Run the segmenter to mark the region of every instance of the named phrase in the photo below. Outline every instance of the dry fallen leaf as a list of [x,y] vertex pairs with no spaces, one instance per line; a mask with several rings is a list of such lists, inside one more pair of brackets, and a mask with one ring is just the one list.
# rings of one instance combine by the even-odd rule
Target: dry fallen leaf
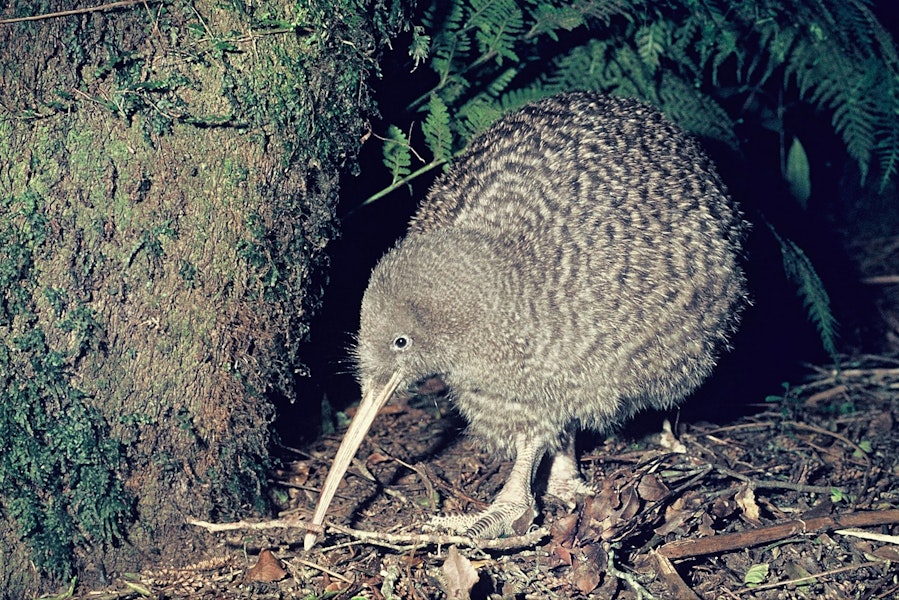
[[662,431],[659,435],[658,441],[661,446],[673,452],[683,454],[687,452],[686,446],[681,441],[676,438],[669,420],[665,419],[662,425]]
[[579,514],[574,513],[563,516],[552,523],[551,530],[551,539],[554,545],[563,545],[569,547],[573,545],[578,532],[578,525],[580,518]]
[[761,524],[760,517],[760,511],[755,499],[754,492],[750,486],[744,486],[742,490],[735,495],[735,499],[738,505],[741,509],[746,520],[752,524],[757,526]]
[[272,552],[266,549],[260,552],[257,563],[247,571],[246,579],[250,581],[272,582],[280,580],[287,576],[287,572],[284,568],[280,560],[274,556]]
[[678,530],[693,514],[692,509],[685,508],[686,503],[683,497],[679,497],[665,509],[663,524],[654,529],[655,533],[663,537]]
[[447,553],[447,557],[442,568],[446,579],[445,592],[450,600],[464,600],[469,599],[471,590],[479,578],[477,572],[468,559],[460,554],[455,546],[450,546]]
[[570,577],[573,584],[584,594],[588,594],[598,587],[602,579],[603,568],[604,564],[604,556],[599,544],[592,544],[581,549],[576,553],[576,557],[573,562]]
[[892,546],[885,546],[875,549],[871,554],[875,557],[893,562],[899,562],[899,548]]
[[637,487],[638,494],[641,498],[649,502],[653,502],[663,499],[669,492],[668,488],[653,474],[648,474],[641,477]]

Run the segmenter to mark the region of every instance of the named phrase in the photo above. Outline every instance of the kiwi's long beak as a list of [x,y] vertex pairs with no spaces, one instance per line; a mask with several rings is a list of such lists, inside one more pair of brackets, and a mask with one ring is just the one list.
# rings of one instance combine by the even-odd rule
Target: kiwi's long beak
[[[399,371],[393,373],[386,384],[378,385],[370,380],[363,385],[363,398],[337,452],[323,486],[311,523],[316,526],[321,526],[328,508],[345,473],[363,440],[370,428],[376,415],[394,393],[402,377]],[[316,542],[316,533],[309,531],[304,538],[304,548],[309,551]]]

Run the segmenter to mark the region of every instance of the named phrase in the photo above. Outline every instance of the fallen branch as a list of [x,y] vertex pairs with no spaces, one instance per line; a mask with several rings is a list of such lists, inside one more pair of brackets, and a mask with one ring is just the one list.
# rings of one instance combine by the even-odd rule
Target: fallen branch
[[650,558],[654,565],[656,574],[666,586],[669,598],[678,598],[684,600],[700,600],[700,597],[687,585],[668,558],[664,557],[656,551],[650,551]]
[[890,510],[857,512],[844,515],[811,518],[806,520],[795,520],[780,524],[745,531],[702,538],[669,542],[658,549],[661,555],[670,559],[680,559],[742,549],[784,539],[796,535],[807,535],[827,530],[881,525],[899,523],[899,508]]
[[50,13],[14,18],[0,20],[0,24],[7,24],[48,19],[115,9],[140,4],[156,3],[162,0],[123,0],[116,2],[83,8]]
[[[530,547],[534,546],[549,535],[547,528],[540,528],[522,535],[496,539],[478,539],[454,535],[420,534],[394,534],[353,529],[327,522],[324,527],[326,532],[348,535],[362,541],[383,542],[393,544],[420,545],[455,545],[486,550],[504,550]],[[290,519],[276,519],[268,521],[252,522],[242,520],[229,523],[212,523],[200,520],[187,520],[188,524],[200,527],[212,532],[247,530],[293,529],[314,530],[319,528],[303,521]]]

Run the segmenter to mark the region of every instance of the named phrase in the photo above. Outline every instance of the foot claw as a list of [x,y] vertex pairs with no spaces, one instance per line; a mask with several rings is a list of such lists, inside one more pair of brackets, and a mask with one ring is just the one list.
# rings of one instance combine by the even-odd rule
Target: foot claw
[[523,504],[501,503],[497,502],[481,512],[473,514],[462,514],[432,517],[424,528],[431,530],[437,529],[448,530],[472,538],[489,539],[512,535],[520,535],[526,532],[537,514],[533,504]]
[[561,455],[556,457],[551,467],[546,489],[546,493],[561,500],[571,507],[575,506],[578,497],[594,495],[596,490],[582,478],[573,459]]

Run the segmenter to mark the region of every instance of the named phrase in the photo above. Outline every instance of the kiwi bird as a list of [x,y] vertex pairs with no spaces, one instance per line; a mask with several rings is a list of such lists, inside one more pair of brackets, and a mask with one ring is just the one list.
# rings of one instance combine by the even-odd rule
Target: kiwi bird
[[[536,515],[532,485],[539,463],[550,460],[546,491],[569,502],[588,489],[577,470],[573,440],[578,429],[606,430],[644,408],[668,409],[685,398],[707,378],[737,325],[747,297],[739,253],[746,226],[713,165],[695,140],[653,108],[638,101],[579,91],[546,98],[504,117],[477,138],[433,186],[412,219],[406,234],[373,269],[362,303],[355,355],[363,399],[331,468],[312,522],[320,528],[334,492],[378,410],[399,390],[412,390],[438,378],[470,426],[470,433],[514,461],[510,476],[491,505],[483,512],[434,518],[433,524],[472,537],[488,538],[524,532]],[[304,546],[313,546],[316,534],[310,529]]]

